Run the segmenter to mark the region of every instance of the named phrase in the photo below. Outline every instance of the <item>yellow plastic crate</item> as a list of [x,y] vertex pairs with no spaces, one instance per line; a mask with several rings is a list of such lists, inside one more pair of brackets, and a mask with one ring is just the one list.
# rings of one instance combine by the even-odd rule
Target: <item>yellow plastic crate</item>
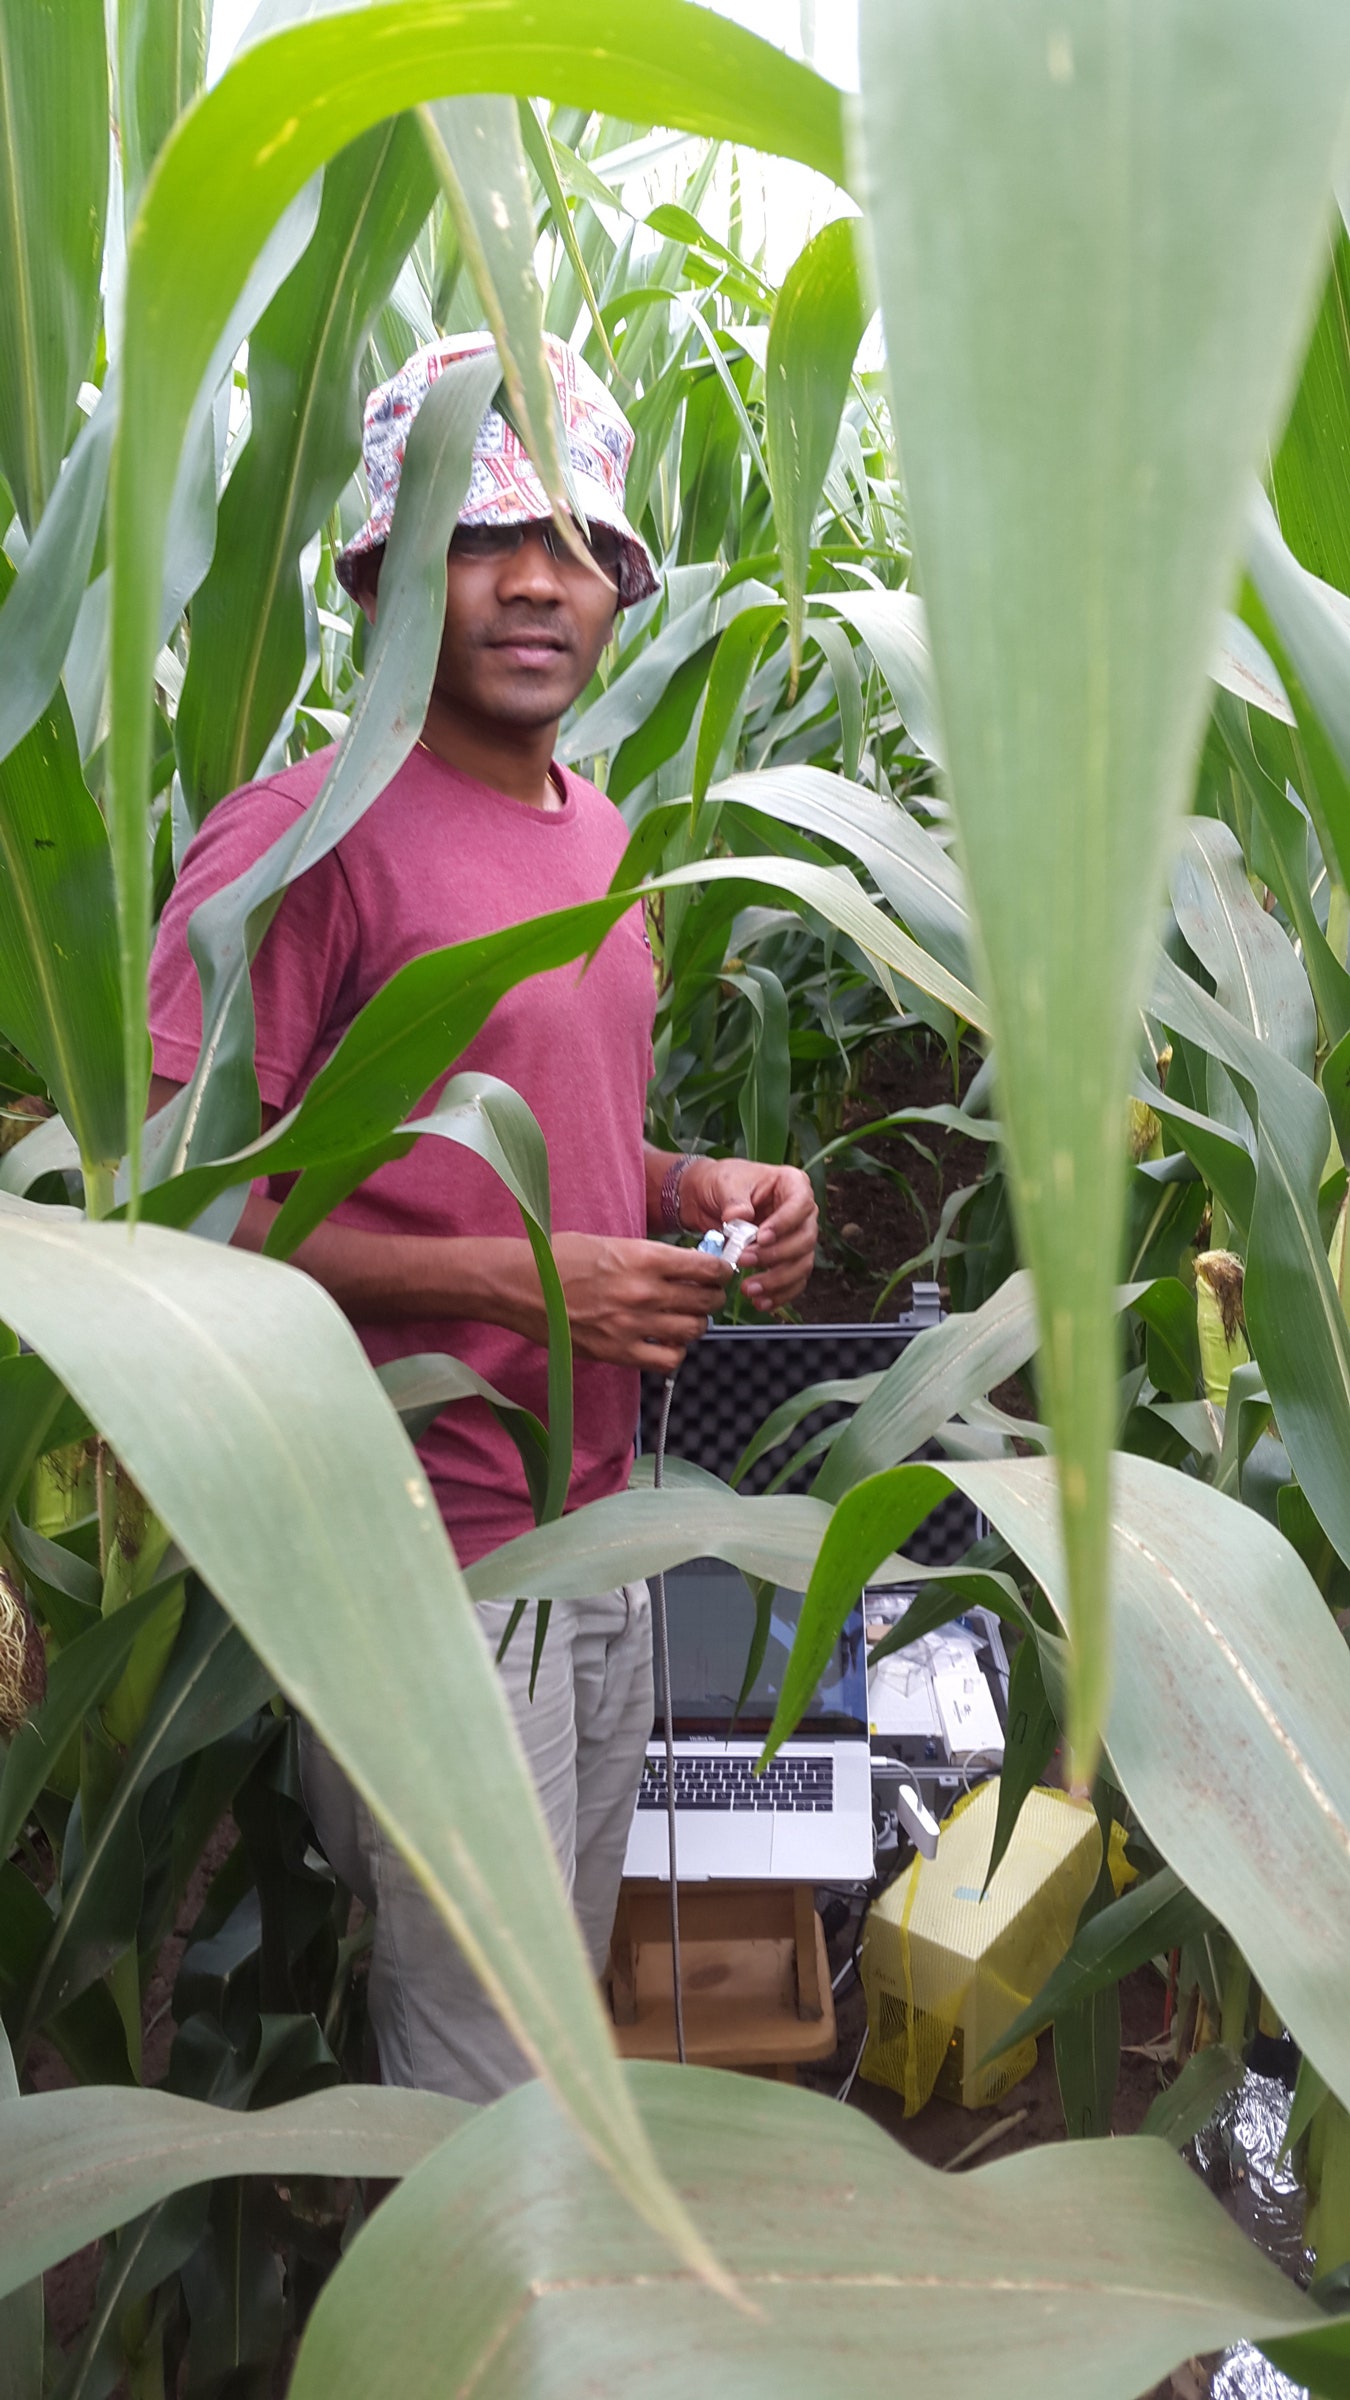
[[1035,1789],[1027,1796],[1007,1852],[981,1902],[995,1826],[999,1786],[996,1779],[981,1785],[944,1823],[935,1860],[916,1859],[869,1911],[859,1963],[868,2007],[868,2034],[860,2069],[862,2076],[899,2092],[908,2116],[917,2113],[934,2090],[971,2108],[991,2103],[1028,2073],[1037,2059],[1034,2037],[980,2066],[1002,2033],[1031,2001],[1066,1952],[1100,1867],[1100,1832],[1094,1811],[1053,1790]]

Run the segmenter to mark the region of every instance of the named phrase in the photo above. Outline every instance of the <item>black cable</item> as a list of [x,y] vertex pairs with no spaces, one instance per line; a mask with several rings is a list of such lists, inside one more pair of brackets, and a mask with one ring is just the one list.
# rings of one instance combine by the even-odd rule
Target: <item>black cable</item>
[[[652,1584],[663,1693],[663,1725],[666,1771],[666,1798],[672,1963],[672,1991],[678,2063],[687,2064],[684,2033],[677,1869],[677,1849],[673,1709],[664,1570],[658,1570]],[[653,1487],[659,1490],[663,1485],[664,1454],[676,1375],[673,1371],[665,1380],[654,1450]]]

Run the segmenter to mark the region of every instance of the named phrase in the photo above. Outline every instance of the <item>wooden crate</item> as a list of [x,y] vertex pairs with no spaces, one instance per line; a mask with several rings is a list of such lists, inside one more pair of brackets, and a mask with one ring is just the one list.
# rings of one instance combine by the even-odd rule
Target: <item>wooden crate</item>
[[[679,1898],[686,2056],[691,2063],[771,2073],[792,2082],[798,2064],[831,2055],[838,2041],[825,1940],[810,1885],[729,1882],[680,1885]],[[632,1879],[622,1885],[610,1956],[609,1982],[617,2045],[623,2057],[673,2060],[676,2056],[668,1886],[663,1881]]]

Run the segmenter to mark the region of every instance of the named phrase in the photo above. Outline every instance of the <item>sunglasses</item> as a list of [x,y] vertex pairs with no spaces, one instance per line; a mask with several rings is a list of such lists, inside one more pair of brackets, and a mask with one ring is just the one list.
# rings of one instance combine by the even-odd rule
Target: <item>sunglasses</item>
[[[451,558],[469,561],[498,561],[516,553],[528,538],[537,538],[551,557],[562,563],[576,564],[574,553],[569,550],[556,524],[550,519],[508,523],[495,522],[456,526],[448,548]],[[612,527],[590,520],[581,536],[583,547],[606,580],[618,586],[623,542]]]

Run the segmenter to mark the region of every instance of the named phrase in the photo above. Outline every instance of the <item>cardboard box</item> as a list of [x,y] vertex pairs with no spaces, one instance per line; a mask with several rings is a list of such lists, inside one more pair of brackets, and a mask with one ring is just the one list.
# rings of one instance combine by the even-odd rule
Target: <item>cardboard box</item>
[[1099,1870],[1102,1846],[1095,1812],[1057,1792],[1035,1788],[1024,1803],[1007,1852],[981,1901],[995,1827],[999,1787],[996,1778],[980,1786],[944,1823],[935,1860],[916,1859],[869,1911],[860,1958],[868,2009],[868,2035],[860,2070],[864,2077],[899,2091],[908,2116],[917,2113],[934,2090],[969,2107],[988,2105],[1029,2072],[1037,2057],[1034,2037],[981,2065],[1004,2031],[1036,1995],[1067,1950]]

